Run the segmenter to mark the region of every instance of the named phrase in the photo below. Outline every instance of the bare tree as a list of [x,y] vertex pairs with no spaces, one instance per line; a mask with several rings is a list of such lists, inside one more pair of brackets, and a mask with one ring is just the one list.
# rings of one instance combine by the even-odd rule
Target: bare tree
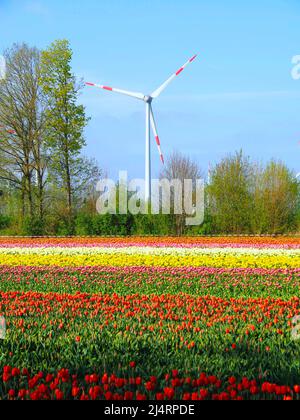
[[[196,184],[196,180],[204,177],[198,163],[192,160],[188,157],[178,152],[173,152],[166,162],[165,168],[163,170],[160,175],[160,180],[166,179],[170,182],[177,180],[181,181],[182,186],[185,180],[193,180],[193,190],[195,191]],[[171,199],[172,199],[173,215],[176,234],[179,236],[183,234],[185,230],[186,226],[185,224],[187,215],[184,210],[184,204],[183,206],[184,196],[184,192],[182,189],[182,214],[175,214],[174,209],[174,190]]]
[[0,81],[0,124],[6,127],[8,131],[2,132],[0,147],[1,158],[0,173],[0,179],[11,182],[21,191],[22,203],[22,213],[24,217],[28,214],[32,219],[35,215],[36,206],[38,210],[38,215],[42,219],[44,215],[44,198],[46,167],[46,159],[43,143],[44,119],[44,110],[39,83],[39,75],[40,55],[38,49],[23,45],[15,45],[4,53],[6,61],[6,78]]

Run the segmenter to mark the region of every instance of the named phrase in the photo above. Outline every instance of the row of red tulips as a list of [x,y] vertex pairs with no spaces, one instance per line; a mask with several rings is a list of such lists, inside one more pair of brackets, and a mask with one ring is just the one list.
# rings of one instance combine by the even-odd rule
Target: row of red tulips
[[102,373],[104,374],[93,373],[81,378],[76,374],[72,374],[66,369],[61,369],[55,374],[39,372],[35,375],[31,375],[28,369],[21,369],[5,366],[3,370],[1,388],[7,389],[7,398],[13,400],[17,399],[44,400],[54,399],[59,400],[67,399],[90,400],[113,400],[117,401],[136,400],[189,400],[197,401],[206,400],[222,400],[269,399],[287,400],[300,399],[300,385],[296,385],[292,388],[288,386],[282,386],[268,382],[260,383],[256,380],[252,380],[244,377],[240,382],[234,376],[223,381],[215,376],[208,376],[204,373],[199,374],[199,378],[181,377],[176,369],[170,374],[166,374],[163,379],[152,376],[146,379],[135,375],[135,363],[131,362],[129,367],[131,374],[129,378],[119,377],[114,374]]

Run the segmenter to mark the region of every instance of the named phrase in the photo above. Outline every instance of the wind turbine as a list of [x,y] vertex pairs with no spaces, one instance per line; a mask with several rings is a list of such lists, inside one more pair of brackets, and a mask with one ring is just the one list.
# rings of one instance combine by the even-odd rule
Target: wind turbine
[[125,90],[97,84],[87,82],[86,85],[102,89],[108,91],[117,93],[131,97],[140,100],[144,102],[146,106],[146,141],[145,148],[146,146],[145,161],[145,202],[149,204],[151,197],[151,146],[150,142],[151,138],[150,128],[151,126],[155,138],[159,153],[162,164],[164,164],[164,157],[161,148],[161,144],[157,129],[153,111],[152,107],[152,103],[154,99],[158,98],[161,94],[174,79],[181,74],[186,67],[196,59],[197,55],[195,55],[190,59],[175,73],[170,77],[156,90],[150,95],[146,95],[142,93],[136,92],[132,92]]
[[1,125],[0,126],[0,130],[1,130],[8,133],[8,134],[15,135],[16,135],[16,132],[14,130],[6,128],[5,126]]

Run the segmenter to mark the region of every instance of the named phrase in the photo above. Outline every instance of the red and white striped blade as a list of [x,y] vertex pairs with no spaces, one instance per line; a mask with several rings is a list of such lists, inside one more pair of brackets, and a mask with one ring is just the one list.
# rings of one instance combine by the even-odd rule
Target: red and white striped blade
[[197,55],[195,55],[185,63],[181,68],[177,70],[177,72],[172,75],[168,80],[155,91],[151,94],[152,99],[153,98],[157,98],[166,88],[173,80],[183,72],[186,67],[196,59]]
[[94,87],[108,91],[117,93],[121,94],[138,99],[143,100],[144,100],[145,95],[141,93],[137,92],[132,92],[120,89],[102,85],[86,82],[85,84],[88,86]]
[[153,111],[151,106],[150,109],[150,119],[152,128],[155,138],[158,149],[158,150],[162,164],[164,164],[164,157],[161,148],[160,138],[159,138],[155,121]]
[[7,132],[9,134],[16,135],[16,132],[14,130],[10,129],[9,129],[6,127],[2,125],[0,125],[0,130]]

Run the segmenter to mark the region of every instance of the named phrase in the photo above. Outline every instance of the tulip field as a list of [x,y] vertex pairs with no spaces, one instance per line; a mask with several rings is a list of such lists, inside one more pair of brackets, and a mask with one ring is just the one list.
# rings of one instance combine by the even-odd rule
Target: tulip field
[[194,238],[60,238],[54,239],[0,238],[0,316],[5,317],[7,325],[6,338],[0,341],[0,399],[14,399],[135,400],[300,400],[300,342],[296,317],[300,315],[300,238],[242,238]]

